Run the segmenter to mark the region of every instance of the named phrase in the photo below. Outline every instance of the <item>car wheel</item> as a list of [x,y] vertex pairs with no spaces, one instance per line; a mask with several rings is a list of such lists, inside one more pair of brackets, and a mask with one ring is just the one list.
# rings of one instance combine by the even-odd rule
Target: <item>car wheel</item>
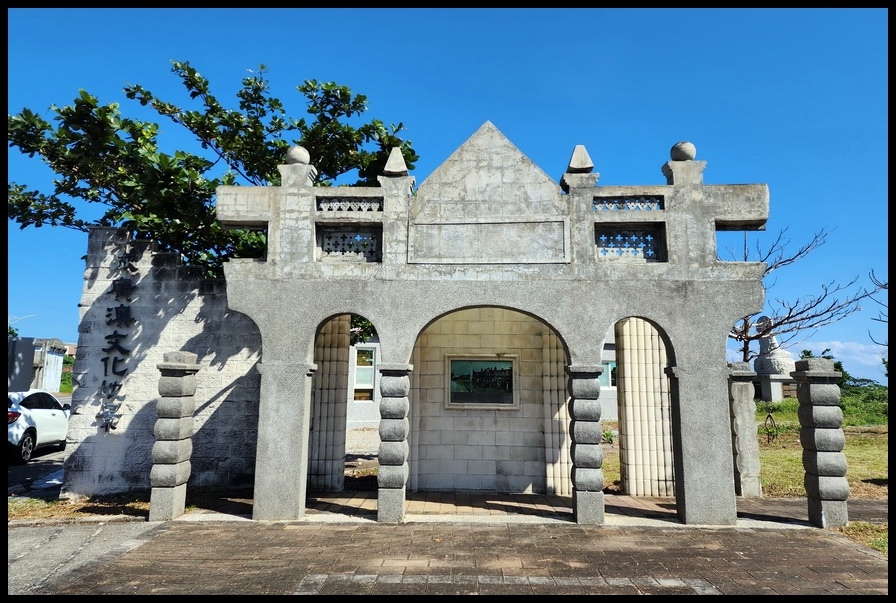
[[16,454],[13,459],[16,464],[24,464],[31,460],[35,447],[35,436],[34,432],[29,430],[24,433],[16,448]]

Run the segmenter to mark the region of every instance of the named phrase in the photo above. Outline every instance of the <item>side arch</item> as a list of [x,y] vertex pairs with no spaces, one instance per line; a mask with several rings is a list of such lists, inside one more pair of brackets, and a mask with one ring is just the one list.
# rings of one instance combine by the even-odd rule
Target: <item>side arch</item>
[[[371,343],[365,347],[376,350],[376,328],[366,317],[348,313],[331,316],[320,324],[314,338],[314,363],[317,367],[312,380],[311,403],[311,418],[309,428],[308,490],[318,492],[339,492],[345,490],[345,471],[350,442],[349,422],[352,417],[363,412],[365,416],[375,416],[378,424],[379,411],[377,403],[380,397],[374,394],[374,387],[378,385],[378,379],[374,372],[375,365],[370,367],[370,399],[361,404],[356,404],[354,398],[357,364],[355,343],[364,342]],[[358,329],[365,331],[362,335],[357,334]]]

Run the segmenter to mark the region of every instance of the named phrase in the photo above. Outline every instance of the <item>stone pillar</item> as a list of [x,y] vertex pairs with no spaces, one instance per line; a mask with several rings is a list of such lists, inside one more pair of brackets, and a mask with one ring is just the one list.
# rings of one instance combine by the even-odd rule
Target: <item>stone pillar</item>
[[158,417],[154,431],[156,441],[152,449],[152,466],[150,476],[151,493],[149,521],[162,521],[175,519],[184,513],[187,483],[191,473],[190,457],[192,453],[193,415],[195,410],[196,374],[202,367],[196,363],[196,354],[185,352],[171,352],[164,354],[164,362],[157,365],[161,375],[158,386],[160,397],[156,405]]
[[[318,365],[292,362],[280,362],[276,360],[277,354],[271,353],[275,360],[267,360],[257,365],[261,378],[253,507],[253,519],[261,521],[298,520],[305,515],[307,494],[311,414],[312,384]],[[296,344],[295,349],[304,349],[303,345]]]
[[749,364],[745,362],[729,363],[729,399],[732,427],[732,439],[735,473],[735,493],[740,496],[757,498],[762,496],[758,436],[758,426],[756,420],[755,388],[752,381],[756,373],[749,370]]
[[604,476],[602,468],[602,437],[599,377],[603,367],[597,366],[567,366],[571,421],[570,428],[572,439],[571,453],[572,459],[573,509],[575,521],[580,524],[603,524],[605,507],[603,490],[604,486]]
[[379,368],[380,376],[380,444],[378,454],[378,521],[385,523],[399,523],[405,518],[406,488],[409,472],[407,463],[409,448],[408,440],[409,430],[408,412],[409,408],[410,376],[413,366],[408,364],[380,364]]
[[796,371],[791,374],[797,382],[797,396],[799,401],[800,441],[803,447],[804,485],[807,493],[809,522],[818,527],[827,528],[846,526],[848,522],[847,501],[849,488],[846,476],[847,464],[843,449],[845,438],[841,427],[844,414],[839,406],[841,394],[837,381],[843,373],[834,370],[833,362],[822,357],[795,361]]

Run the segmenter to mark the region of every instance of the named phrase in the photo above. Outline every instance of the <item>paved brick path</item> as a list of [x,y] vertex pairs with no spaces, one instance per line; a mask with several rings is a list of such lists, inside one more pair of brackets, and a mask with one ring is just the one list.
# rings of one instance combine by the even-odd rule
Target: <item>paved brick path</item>
[[[195,511],[171,522],[150,522],[11,525],[9,529],[9,594],[161,594],[196,595],[281,594],[674,594],[888,594],[888,560],[885,555],[853,543],[833,531],[814,527],[806,523],[806,499],[738,500],[738,525],[713,529],[677,524],[667,501],[609,497],[607,525],[583,527],[570,521],[560,501],[523,508],[508,500],[502,515],[488,515],[480,505],[472,516],[459,514],[460,509],[438,506],[439,513],[412,515],[405,524],[379,524],[361,509],[353,516],[335,513],[334,499],[317,500],[299,522],[261,522],[218,511]],[[887,501],[850,501],[850,521],[887,522]],[[246,510],[245,501],[234,500],[230,511]],[[355,503],[365,503],[365,494],[355,494]]]
[[246,522],[174,522],[162,523],[146,542],[115,558],[82,569],[69,581],[45,587],[56,594],[177,594],[181,595],[248,594],[679,594],[888,594],[888,559],[817,528],[787,529],[614,528],[548,524],[427,523],[423,524],[293,524]]

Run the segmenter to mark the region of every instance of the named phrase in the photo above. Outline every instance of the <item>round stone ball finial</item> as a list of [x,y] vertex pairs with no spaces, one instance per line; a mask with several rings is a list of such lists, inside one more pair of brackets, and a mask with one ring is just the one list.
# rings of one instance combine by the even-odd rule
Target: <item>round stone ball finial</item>
[[308,165],[310,162],[310,154],[306,149],[300,146],[291,146],[286,153],[286,164],[303,164]]
[[672,146],[670,153],[671,159],[674,161],[686,161],[693,160],[696,156],[696,148],[694,144],[684,141],[686,142],[679,142]]

